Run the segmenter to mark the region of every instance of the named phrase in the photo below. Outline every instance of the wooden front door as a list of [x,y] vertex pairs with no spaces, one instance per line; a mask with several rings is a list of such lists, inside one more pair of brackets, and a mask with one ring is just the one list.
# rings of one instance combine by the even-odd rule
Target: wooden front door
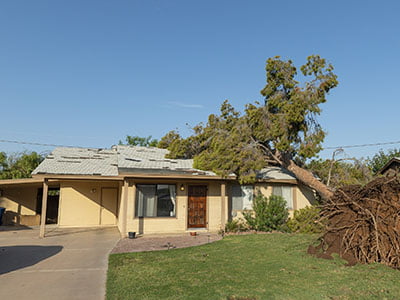
[[189,186],[188,189],[188,228],[202,228],[206,227],[206,220],[207,186]]

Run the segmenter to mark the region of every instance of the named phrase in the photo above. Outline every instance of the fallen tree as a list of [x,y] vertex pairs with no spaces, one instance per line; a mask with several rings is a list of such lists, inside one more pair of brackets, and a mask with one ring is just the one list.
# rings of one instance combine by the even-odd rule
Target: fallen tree
[[[332,190],[320,181],[315,178],[313,174],[304,167],[305,161],[316,156],[322,148],[322,143],[325,137],[325,133],[317,119],[321,111],[321,105],[326,102],[329,92],[338,85],[337,75],[333,71],[333,66],[324,59],[317,55],[308,56],[306,63],[300,67],[300,73],[291,60],[284,61],[278,57],[268,58],[266,66],[266,86],[260,91],[265,101],[247,104],[243,114],[236,110],[228,101],[223,101],[220,115],[210,114],[206,124],[199,124],[193,128],[194,134],[185,139],[174,131],[169,132],[161,140],[158,146],[170,149],[169,158],[194,158],[194,168],[205,170],[211,170],[224,177],[235,173],[241,183],[254,183],[259,170],[270,165],[280,166],[289,170],[303,183],[316,191],[325,199],[329,199],[333,194]],[[300,75],[300,81],[296,80]]]
[[384,264],[393,268],[400,269],[400,177],[382,177],[374,180],[364,186],[348,186],[337,190],[329,201],[323,207],[321,213],[322,219],[326,224],[326,231],[321,240],[320,245],[316,247],[310,246],[308,252],[323,258],[331,258],[331,254],[337,253],[351,265],[358,263],[368,264],[376,262]]

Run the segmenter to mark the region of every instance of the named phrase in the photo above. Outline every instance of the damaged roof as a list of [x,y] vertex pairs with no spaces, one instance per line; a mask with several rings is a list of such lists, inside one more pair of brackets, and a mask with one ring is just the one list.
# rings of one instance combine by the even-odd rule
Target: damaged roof
[[189,159],[170,159],[164,158],[169,151],[165,149],[151,147],[129,146],[118,145],[108,149],[72,148],[67,148],[61,147],[57,148],[49,155],[45,159],[32,173],[33,175],[40,174],[77,175],[118,176],[121,172],[126,173],[187,173],[193,175],[198,175],[217,176],[212,172],[198,170],[193,168],[193,160]]
[[[130,146],[118,145],[108,149],[74,148],[59,147],[53,150],[37,168],[32,172],[32,175],[43,174],[66,175],[86,175],[109,176],[117,176],[121,174],[133,174],[137,173],[142,174],[178,174],[212,176],[216,176],[216,174],[210,171],[204,171],[193,168],[193,159],[169,159],[164,157],[169,153],[169,150],[152,147]],[[269,167],[261,170],[257,176],[257,180],[296,180],[296,177],[288,171],[279,167]]]

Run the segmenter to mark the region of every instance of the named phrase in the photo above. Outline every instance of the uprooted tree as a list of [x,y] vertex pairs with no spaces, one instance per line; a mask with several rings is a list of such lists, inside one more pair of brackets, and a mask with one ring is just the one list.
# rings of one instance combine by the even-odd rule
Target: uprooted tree
[[331,253],[337,253],[351,265],[357,263],[369,263],[378,262],[400,270],[400,218],[399,214],[400,208],[400,179],[397,175],[393,177],[380,177],[363,186],[346,186],[337,190],[334,195],[322,208],[322,219],[326,225],[326,230],[321,239],[321,243],[316,247],[310,245],[308,252],[323,258],[332,258]]
[[266,66],[267,84],[260,92],[265,98],[264,103],[257,102],[246,105],[245,111],[242,115],[232,107],[227,100],[222,103],[220,115],[211,114],[206,125],[200,124],[194,127],[194,134],[185,139],[173,132],[168,133],[161,141],[164,147],[170,150],[169,158],[194,158],[194,164],[196,168],[213,171],[223,176],[233,173],[237,175],[241,183],[254,182],[257,170],[268,165],[279,165],[293,172],[300,181],[317,191],[323,198],[328,199],[332,196],[332,191],[324,184],[315,178],[312,173],[301,167],[301,163],[314,156],[322,149],[321,144],[325,137],[325,133],[319,124],[316,118],[321,112],[320,104],[326,102],[326,97],[330,90],[338,85],[337,77],[333,72],[333,67],[317,54],[307,58],[307,62],[300,69],[305,82],[302,86],[296,79],[298,72],[291,60],[284,61],[278,57],[268,58]]

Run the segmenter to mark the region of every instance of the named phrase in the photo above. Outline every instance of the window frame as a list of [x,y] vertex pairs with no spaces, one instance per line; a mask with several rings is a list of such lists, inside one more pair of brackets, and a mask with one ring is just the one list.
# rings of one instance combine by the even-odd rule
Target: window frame
[[[171,219],[177,218],[177,210],[178,212],[177,205],[177,195],[178,197],[177,184],[175,183],[136,183],[135,186],[136,188],[134,206],[134,219],[145,218],[156,218],[160,219],[164,218]],[[159,185],[174,186],[175,188],[175,194],[174,215],[172,216],[144,216],[139,216],[138,213],[139,212],[138,207],[139,195],[140,191],[139,186],[153,186],[155,187],[156,195],[156,203],[157,203],[159,195],[157,194],[158,188]],[[158,213],[158,210],[155,212]]]
[[[235,212],[241,212],[247,210],[252,210],[252,205],[254,201],[255,193],[255,185],[249,184],[242,184],[244,185],[238,184],[232,184],[230,188],[231,208],[232,213]],[[241,209],[234,208],[234,198],[240,198],[235,195],[234,194],[234,189],[239,187],[242,194],[240,197],[241,199]],[[250,187],[251,189],[251,197],[250,201],[247,202],[251,204],[251,207],[249,208],[244,208],[245,202],[244,204],[244,199],[246,195],[245,193],[244,195],[244,187]]]

